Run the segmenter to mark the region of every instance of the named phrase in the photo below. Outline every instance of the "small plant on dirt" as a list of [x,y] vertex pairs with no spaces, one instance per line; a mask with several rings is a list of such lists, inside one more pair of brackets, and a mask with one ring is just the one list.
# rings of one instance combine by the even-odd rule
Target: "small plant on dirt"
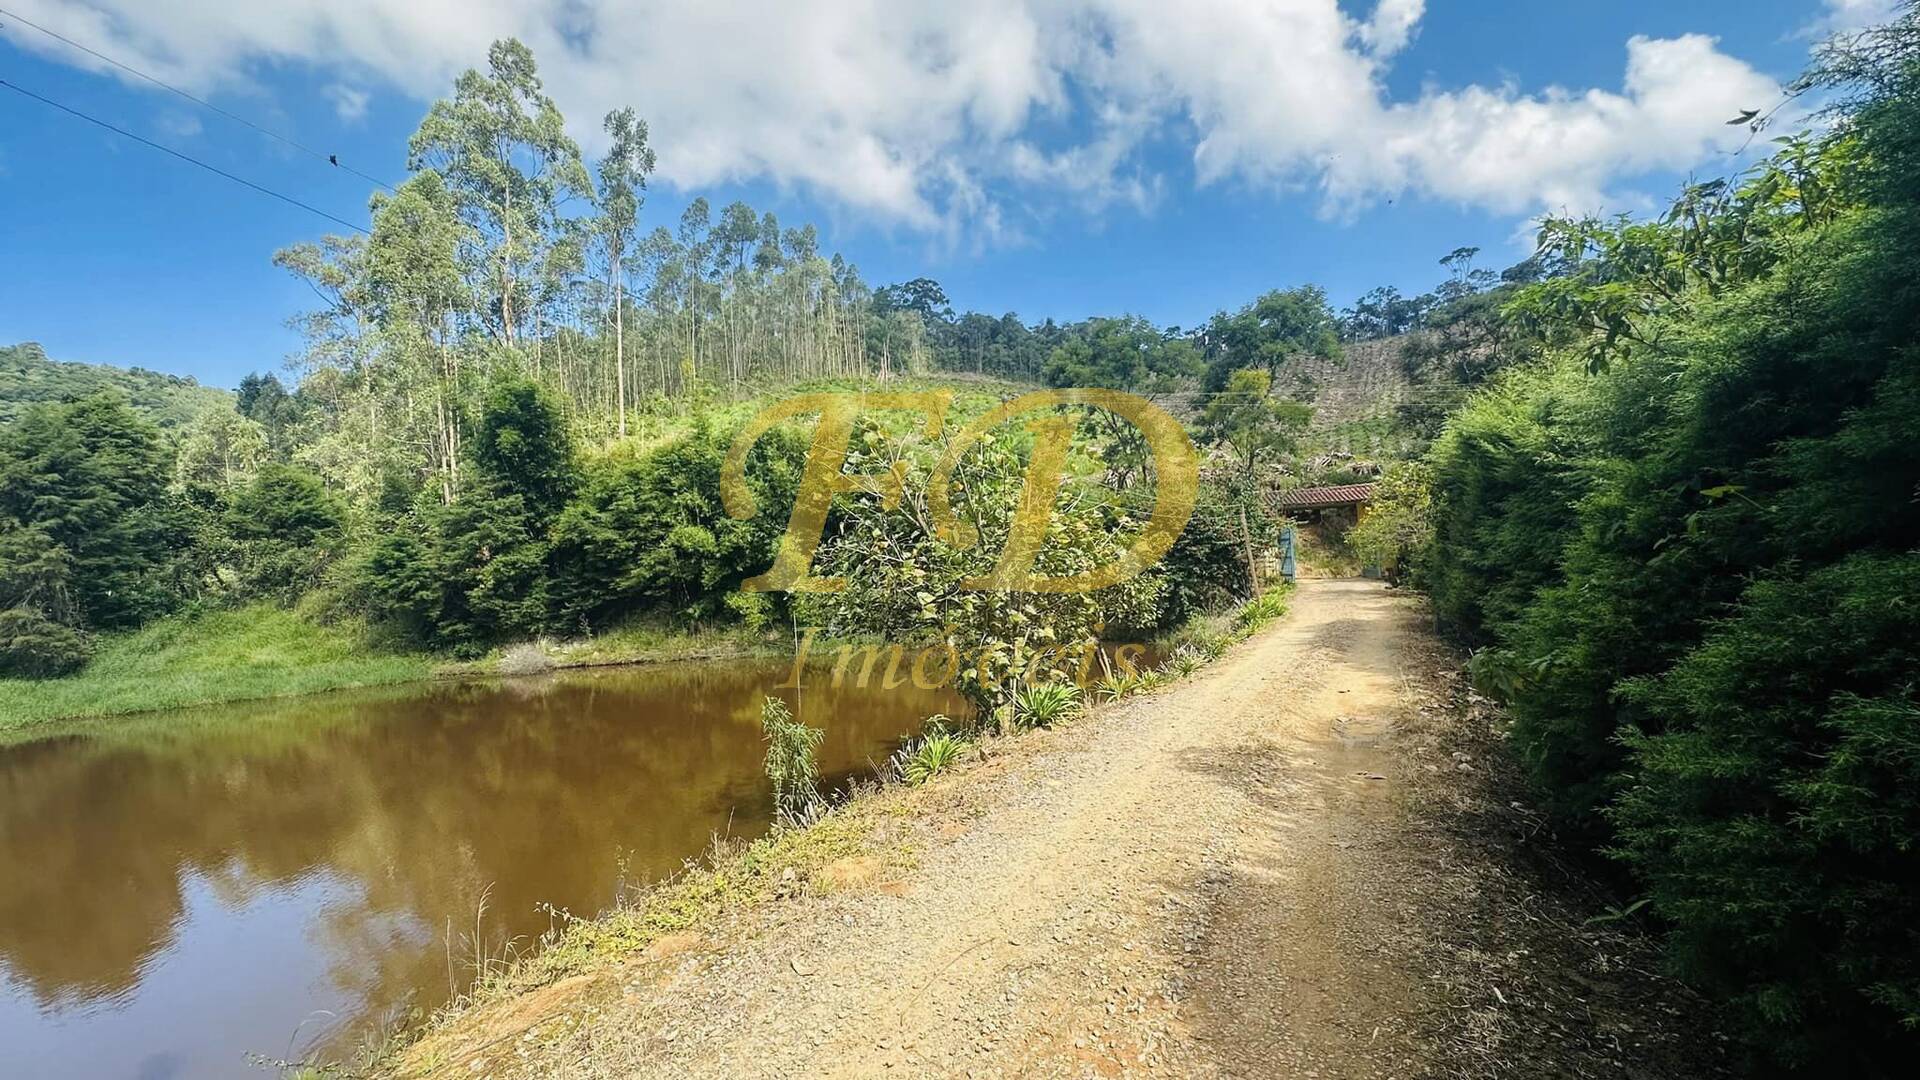
[[1069,683],[1039,683],[1022,688],[1016,695],[1014,703],[1014,719],[1018,726],[1029,728],[1049,727],[1076,715],[1082,708],[1079,689]]
[[784,824],[801,825],[817,819],[821,807],[815,755],[825,733],[795,720],[785,703],[776,697],[767,697],[763,704],[761,722],[768,748],[765,760],[765,771],[772,784],[777,818]]
[[937,715],[929,719],[921,736],[906,743],[893,755],[892,764],[895,773],[907,786],[919,786],[940,773],[954,766],[972,747],[972,743],[950,730],[948,717]]
[[1287,608],[1285,587],[1267,589],[1259,596],[1243,605],[1236,615],[1236,623],[1243,629],[1249,631],[1256,630],[1284,615]]
[[1093,685],[1093,692],[1104,701],[1116,701],[1141,689],[1141,675],[1129,665],[1118,671],[1103,651],[1099,656],[1101,674]]
[[1189,646],[1207,663],[1218,659],[1225,653],[1234,640],[1226,634],[1204,634],[1195,637]]
[[1120,699],[1139,690],[1141,681],[1139,675],[1112,671],[1106,671],[1094,682],[1094,692],[1104,700],[1112,701]]
[[1191,676],[1204,665],[1205,659],[1201,653],[1191,645],[1184,645],[1174,653],[1163,667],[1164,671],[1170,672],[1173,677],[1183,678]]
[[1170,680],[1168,673],[1163,670],[1157,668],[1139,672],[1134,678],[1133,693],[1145,693],[1163,688]]

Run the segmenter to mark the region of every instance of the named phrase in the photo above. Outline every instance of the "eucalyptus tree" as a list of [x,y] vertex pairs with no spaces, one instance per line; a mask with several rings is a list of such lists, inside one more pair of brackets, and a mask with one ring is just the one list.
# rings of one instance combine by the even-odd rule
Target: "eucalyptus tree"
[[489,331],[505,345],[515,346],[538,316],[525,282],[550,262],[550,246],[562,240],[561,205],[571,198],[592,196],[592,181],[576,143],[566,133],[561,112],[543,90],[530,49],[512,38],[492,44],[486,74],[470,68],[457,79],[453,98],[436,101],[409,142],[409,169],[437,171],[443,178],[472,241],[463,254],[477,294],[484,297],[483,316]]
[[648,144],[648,125],[629,107],[607,113],[602,126],[611,139],[610,148],[597,167],[600,190],[600,229],[609,264],[615,337],[615,394],[619,436],[627,434],[626,408],[628,397],[625,357],[624,309],[625,259],[635,245],[639,213],[646,182],[655,165],[655,154]]
[[316,242],[301,242],[279,250],[272,256],[275,265],[297,276],[321,302],[318,307],[295,317],[293,323],[307,341],[302,363],[308,371],[331,368],[348,374],[356,392],[364,396],[368,446],[378,448],[381,436],[378,404],[381,387],[376,371],[367,269],[367,244],[364,236],[326,235]]
[[415,387],[424,382],[431,392],[431,432],[424,441],[425,456],[440,482],[442,501],[450,504],[459,495],[460,409],[465,392],[459,320],[473,308],[472,292],[462,271],[461,250],[470,247],[471,228],[460,215],[458,197],[435,171],[427,170],[408,179],[390,196],[377,194],[373,201],[373,233],[367,249],[368,294],[373,312],[381,327],[384,347],[401,382],[409,429],[417,425]]

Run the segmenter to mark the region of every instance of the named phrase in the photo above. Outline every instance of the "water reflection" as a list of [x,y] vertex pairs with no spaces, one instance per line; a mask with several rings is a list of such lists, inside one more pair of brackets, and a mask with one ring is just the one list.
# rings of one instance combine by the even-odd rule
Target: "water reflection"
[[[605,907],[622,882],[668,874],[717,834],[754,835],[764,829],[771,805],[760,770],[759,701],[788,674],[784,664],[728,662],[579,672],[508,683],[431,685],[163,715],[0,752],[0,1041],[9,1073],[34,1076],[260,1076],[245,1056],[295,1057],[319,1043],[338,1051],[387,1014],[440,1002],[463,977],[459,955],[485,896],[489,945],[534,938],[549,925],[542,903],[585,913]],[[823,681],[798,696],[800,718],[825,730],[822,771],[843,776],[871,767],[926,714],[962,708],[943,691],[830,688]]]

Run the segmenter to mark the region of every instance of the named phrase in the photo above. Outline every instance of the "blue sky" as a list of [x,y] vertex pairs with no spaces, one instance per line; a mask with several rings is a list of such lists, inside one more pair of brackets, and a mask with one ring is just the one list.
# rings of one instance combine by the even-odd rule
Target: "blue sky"
[[[1440,276],[1437,258],[1458,245],[1480,245],[1496,268],[1525,256],[1526,222],[1544,209],[1646,209],[1688,175],[1724,172],[1739,133],[1719,122],[1740,108],[1769,107],[1807,58],[1810,27],[1872,17],[1873,0],[1568,4],[1213,0],[1188,6],[1102,0],[915,6],[836,0],[807,5],[702,4],[700,12],[595,0],[509,0],[385,9],[364,0],[289,0],[277,5],[0,0],[2,8],[154,73],[381,178],[403,175],[406,139],[428,102],[499,33],[533,43],[549,87],[590,151],[599,113],[629,102],[651,121],[661,166],[642,217],[669,226],[693,195],[774,210],[788,227],[810,221],[875,284],[925,275],[942,281],[958,307],[1062,319],[1127,312],[1186,327],[1269,288],[1317,281],[1341,304],[1378,283],[1423,290]],[[229,386],[248,370],[277,369],[300,344],[285,322],[309,297],[268,261],[275,249],[338,227],[0,88],[0,342],[38,340],[57,358],[143,366]],[[0,13],[0,77],[353,221],[363,221],[368,184],[176,97],[80,58]]]

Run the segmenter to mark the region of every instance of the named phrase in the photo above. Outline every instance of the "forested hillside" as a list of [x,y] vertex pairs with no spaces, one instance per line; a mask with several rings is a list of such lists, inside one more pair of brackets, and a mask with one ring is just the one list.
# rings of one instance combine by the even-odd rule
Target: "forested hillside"
[[52,361],[37,343],[26,342],[15,345],[0,345],[0,425],[13,421],[31,404],[87,395],[111,387],[123,392],[135,409],[164,431],[178,431],[206,410],[231,407],[232,396],[223,390],[202,386],[190,377],[175,376],[137,368],[123,369],[85,363]]

